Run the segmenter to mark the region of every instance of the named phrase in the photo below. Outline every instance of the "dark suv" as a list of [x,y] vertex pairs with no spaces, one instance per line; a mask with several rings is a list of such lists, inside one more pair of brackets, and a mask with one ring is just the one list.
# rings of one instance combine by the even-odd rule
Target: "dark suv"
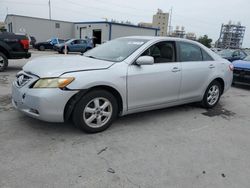
[[5,70],[7,68],[8,64],[8,59],[14,59],[29,58],[31,57],[31,53],[28,52],[29,48],[29,40],[25,35],[21,35],[7,32],[3,32],[1,33],[0,34],[0,72]]

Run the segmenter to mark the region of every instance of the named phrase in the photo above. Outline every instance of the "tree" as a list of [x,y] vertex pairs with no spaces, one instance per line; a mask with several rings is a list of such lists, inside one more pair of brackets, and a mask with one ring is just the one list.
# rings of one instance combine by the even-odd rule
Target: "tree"
[[198,42],[199,42],[209,48],[211,48],[212,39],[208,38],[208,36],[206,35],[199,37]]
[[0,32],[2,32],[6,31],[5,27],[3,26],[1,27],[0,28]]

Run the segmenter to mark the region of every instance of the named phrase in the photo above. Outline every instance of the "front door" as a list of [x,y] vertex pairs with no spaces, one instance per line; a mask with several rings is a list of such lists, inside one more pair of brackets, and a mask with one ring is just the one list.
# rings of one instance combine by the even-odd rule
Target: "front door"
[[141,56],[145,56],[145,55],[154,57],[155,64],[151,65],[142,65],[140,66],[133,64],[128,67],[128,78],[127,82],[128,88],[128,110],[139,108],[161,105],[163,105],[166,103],[177,101],[179,96],[179,92],[181,80],[181,66],[179,62],[176,62],[176,51],[175,42],[160,42],[152,46],[144,52]]

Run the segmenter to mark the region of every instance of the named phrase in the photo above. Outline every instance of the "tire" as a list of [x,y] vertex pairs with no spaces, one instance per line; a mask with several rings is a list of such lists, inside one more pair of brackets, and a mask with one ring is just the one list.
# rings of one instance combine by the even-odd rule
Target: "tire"
[[202,106],[206,108],[212,108],[216,106],[220,99],[222,92],[222,88],[221,84],[217,81],[212,81],[214,82],[210,83],[206,90],[205,95],[204,93],[203,99],[201,103]]
[[6,56],[4,54],[0,52],[0,72],[4,71],[8,66],[8,60]]
[[73,118],[74,124],[85,132],[90,133],[95,133],[103,131],[107,129],[112,123],[117,116],[118,112],[118,106],[116,98],[110,93],[104,90],[93,90],[88,93],[77,103],[73,112]]
[[39,45],[39,50],[42,51],[46,50],[45,49],[45,46],[41,45],[40,47]]

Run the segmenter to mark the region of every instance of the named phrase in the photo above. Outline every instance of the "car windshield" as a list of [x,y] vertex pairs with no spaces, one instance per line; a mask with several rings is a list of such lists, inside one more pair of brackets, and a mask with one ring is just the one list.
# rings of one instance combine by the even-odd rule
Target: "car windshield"
[[244,61],[250,61],[250,55],[245,58],[244,57]]
[[222,57],[231,57],[233,52],[233,50],[223,50],[217,53]]
[[122,61],[128,57],[139,48],[149,40],[140,39],[128,38],[119,38],[121,39],[116,39],[105,43],[85,53],[84,55],[88,57],[104,60],[117,62],[121,62]]

